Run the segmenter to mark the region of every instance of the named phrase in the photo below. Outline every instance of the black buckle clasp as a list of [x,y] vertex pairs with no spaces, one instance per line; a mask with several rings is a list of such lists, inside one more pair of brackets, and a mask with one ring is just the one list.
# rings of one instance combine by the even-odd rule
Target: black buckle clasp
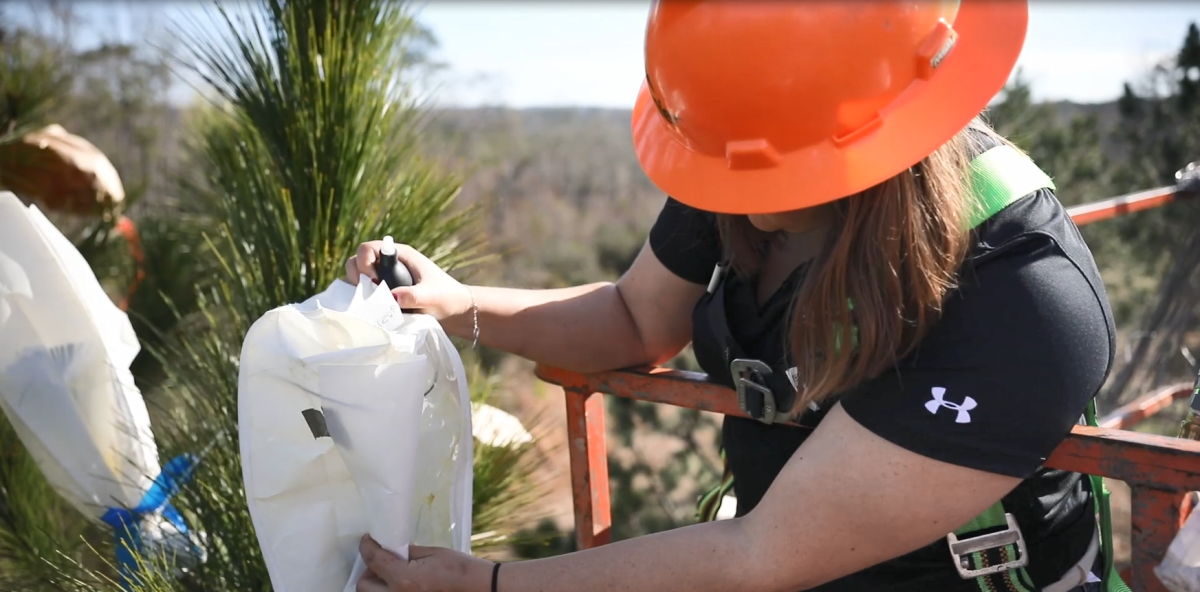
[[736,359],[729,365],[737,392],[739,407],[752,418],[765,424],[783,423],[788,420],[787,413],[779,410],[774,392],[765,383],[764,378],[773,374],[770,366],[760,360],[748,359]]

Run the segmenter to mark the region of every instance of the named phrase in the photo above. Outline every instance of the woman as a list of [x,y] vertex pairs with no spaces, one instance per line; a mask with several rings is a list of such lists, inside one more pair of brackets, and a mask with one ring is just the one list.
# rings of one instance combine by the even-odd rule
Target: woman
[[[462,286],[411,248],[399,253],[419,283],[393,291],[402,307],[437,316],[449,332],[550,365],[587,372],[665,362],[691,341],[699,363],[714,379],[738,390],[750,418],[725,418],[723,439],[738,501],[738,516],[551,558],[498,565],[443,549],[414,548],[405,562],[365,538],[361,550],[370,568],[358,590],[645,591],[1087,590],[1100,572],[1090,486],[1082,475],[1041,468],[1044,460],[1076,423],[1110,371],[1114,328],[1104,288],[1088,249],[1055,196],[1049,178],[976,118],[1005,83],[1023,44],[1028,8],[1012,0],[910,3],[864,2],[662,2],[652,7],[646,37],[647,76],[632,117],[635,149],[647,174],[669,197],[636,261],[619,281],[551,291]],[[347,261],[347,280],[372,276],[379,243],[372,241]],[[961,548],[960,541],[982,542],[983,550]]]

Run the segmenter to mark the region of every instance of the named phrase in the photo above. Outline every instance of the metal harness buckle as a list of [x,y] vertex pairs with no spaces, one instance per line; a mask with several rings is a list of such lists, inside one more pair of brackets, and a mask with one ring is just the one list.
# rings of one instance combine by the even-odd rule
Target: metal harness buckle
[[[1012,514],[1006,512],[1005,517],[1007,526],[1004,530],[960,540],[953,532],[947,535],[950,553],[958,572],[963,579],[971,579],[1025,567],[1028,563],[1025,542],[1022,534]],[[1018,557],[1011,561],[977,569],[971,569],[969,555],[978,552],[999,548],[1016,543]]]
[[[730,365],[731,373],[734,379],[740,408],[754,419],[768,425],[775,423],[777,416],[783,418],[778,409],[775,395],[771,389],[761,382],[762,378],[772,373],[770,366],[760,360],[748,359],[734,359]],[[756,415],[749,407],[749,398],[753,395],[762,395],[762,415]],[[752,389],[755,393],[748,393],[746,389]]]

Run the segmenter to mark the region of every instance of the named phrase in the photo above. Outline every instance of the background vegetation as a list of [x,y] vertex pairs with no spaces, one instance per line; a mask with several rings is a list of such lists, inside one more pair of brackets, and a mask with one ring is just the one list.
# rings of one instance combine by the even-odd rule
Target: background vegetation
[[[664,198],[642,174],[630,148],[629,111],[601,109],[427,109],[408,83],[438,71],[429,56],[437,41],[398,5],[367,0],[338,15],[316,0],[265,13],[257,31],[218,19],[214,32],[240,33],[234,46],[186,36],[165,47],[110,45],[81,48],[70,43],[71,13],[58,10],[55,29],[0,28],[0,146],[52,121],[96,144],[117,166],[129,196],[120,213],[136,221],[147,253],[146,276],[129,308],[145,350],[134,371],[152,408],[164,457],[219,440],[181,505],[212,538],[208,564],[180,582],[168,578],[147,589],[268,590],[241,494],[235,438],[236,350],[247,324],[272,306],[301,300],[329,283],[356,242],[387,233],[403,237],[472,282],[523,287],[555,287],[618,277],[633,259]],[[1200,157],[1200,34],[1193,24],[1175,57],[1127,84],[1121,100],[1106,104],[1034,103],[1029,85],[1018,75],[986,114],[993,124],[1027,150],[1055,179],[1067,205],[1175,183],[1174,172]],[[1200,201],[1092,225],[1082,230],[1101,267],[1120,325],[1118,366],[1101,399],[1102,412],[1158,385],[1195,375],[1188,356],[1200,357]],[[570,501],[559,392],[533,380],[530,363],[485,349],[471,359],[477,394],[541,426],[541,438],[526,449],[481,449],[477,466],[477,531],[488,552],[530,557],[570,550]],[[617,539],[678,526],[692,521],[696,496],[718,480],[718,416],[610,399],[610,463]],[[51,492],[0,421],[0,590],[111,589],[107,535],[80,522]],[[133,267],[109,220],[58,217],[117,298],[132,279]],[[174,68],[205,73],[216,101],[180,107],[165,100]],[[1144,429],[1174,431],[1182,410],[1175,407]],[[671,365],[694,367],[687,351]],[[395,75],[393,89],[372,83]]]

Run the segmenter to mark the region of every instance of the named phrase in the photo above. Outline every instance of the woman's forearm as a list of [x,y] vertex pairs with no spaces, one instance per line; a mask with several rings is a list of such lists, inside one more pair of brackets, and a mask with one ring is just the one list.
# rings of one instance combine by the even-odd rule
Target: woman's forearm
[[[535,290],[470,286],[471,291],[478,307],[479,343],[512,353],[540,363],[580,372],[597,371],[653,363],[653,355],[647,353],[635,323],[615,284],[605,282],[560,289]],[[473,316],[469,312],[442,321],[448,333],[468,339],[473,336]]]
[[740,520],[728,520],[694,525],[618,542],[581,552],[543,559],[507,563],[500,570],[498,592],[571,592],[577,590],[600,592],[652,591],[657,592],[692,592],[738,590],[758,591],[776,580],[761,572],[765,564],[752,556],[754,547]]

